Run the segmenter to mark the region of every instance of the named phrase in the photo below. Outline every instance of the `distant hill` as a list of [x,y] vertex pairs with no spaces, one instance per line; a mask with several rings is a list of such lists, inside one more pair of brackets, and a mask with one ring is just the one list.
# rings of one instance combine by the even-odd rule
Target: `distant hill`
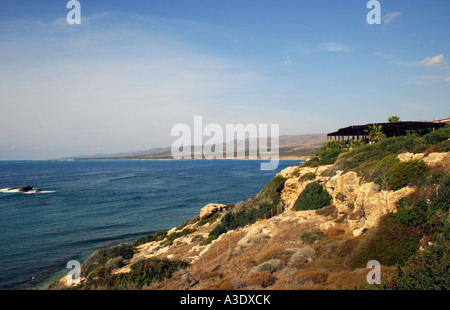
[[[284,135],[279,137],[279,151],[280,159],[304,159],[313,155],[316,154],[321,145],[326,141],[326,134],[308,134],[306,135]],[[67,158],[66,159],[84,160],[93,159],[108,159],[112,160],[117,159],[129,160],[148,159],[172,159],[171,151],[171,147],[160,147],[141,151],[117,153],[113,154],[102,154],[79,156]],[[249,145],[253,142],[248,140],[235,142],[235,150],[244,143],[247,152],[249,149]],[[231,143],[223,144],[223,150],[225,151],[227,146]],[[270,146],[270,138],[268,143]]]

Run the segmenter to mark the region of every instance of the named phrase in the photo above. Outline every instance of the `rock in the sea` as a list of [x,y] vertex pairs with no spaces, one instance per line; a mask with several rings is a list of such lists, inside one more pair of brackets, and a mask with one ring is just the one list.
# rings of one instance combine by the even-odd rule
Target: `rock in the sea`
[[29,185],[19,188],[19,192],[28,192],[32,190],[33,190],[33,186]]
[[200,220],[205,220],[210,218],[215,214],[218,212],[220,212],[227,209],[227,206],[222,204],[211,203],[202,208],[200,212]]

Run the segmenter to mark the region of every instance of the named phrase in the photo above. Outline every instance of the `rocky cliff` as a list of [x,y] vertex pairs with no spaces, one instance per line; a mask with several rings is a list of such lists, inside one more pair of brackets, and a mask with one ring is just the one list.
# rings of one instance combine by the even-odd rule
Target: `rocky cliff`
[[[149,262],[153,259],[174,261],[181,260],[189,264],[189,269],[179,269],[162,281],[153,281],[144,287],[151,289],[185,289],[186,279],[192,279],[188,283],[191,289],[232,289],[257,288],[292,289],[355,288],[365,282],[367,270],[357,265],[354,253],[364,245],[366,235],[377,227],[382,216],[397,212],[399,199],[413,195],[418,186],[405,186],[395,191],[383,189],[377,184],[365,180],[355,171],[335,171],[331,176],[327,176],[333,165],[324,165],[316,167],[295,166],[284,169],[276,176],[283,180],[278,200],[260,218],[245,225],[230,226],[211,240],[212,233],[236,214],[247,214],[242,212],[249,207],[249,202],[242,202],[232,206],[213,203],[201,209],[198,217],[193,218],[163,234],[161,238],[151,237],[149,241],[134,245],[132,257],[115,265],[110,262],[114,257],[101,264],[112,267],[102,269],[100,276],[83,275],[90,278],[94,288],[109,287],[100,279],[137,272],[132,266],[141,261]],[[295,211],[295,203],[307,186],[316,181],[332,197],[329,206],[315,210]],[[450,152],[434,153],[427,154],[402,153],[397,156],[399,161],[421,160],[431,167],[448,167]],[[261,200],[257,195],[250,205],[260,207],[267,204],[268,196]],[[120,284],[119,288],[136,288],[132,283]],[[383,271],[389,273],[391,267],[383,265]],[[66,278],[60,281],[67,286]]]

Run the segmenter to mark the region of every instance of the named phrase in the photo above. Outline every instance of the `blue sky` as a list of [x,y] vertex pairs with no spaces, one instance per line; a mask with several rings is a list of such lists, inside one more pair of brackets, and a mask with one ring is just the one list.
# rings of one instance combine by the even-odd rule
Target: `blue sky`
[[65,21],[68,10],[64,0],[34,1],[15,0],[0,2],[0,159],[43,159],[85,154],[109,153],[169,146],[176,139],[170,136],[171,127],[178,123],[192,124],[194,115],[203,116],[204,123],[233,124],[280,124],[280,134],[326,133],[350,124],[385,121],[388,116],[396,114],[403,120],[431,120],[449,117],[450,80],[449,1],[381,1],[381,25],[367,25],[367,1],[325,1],[321,0],[287,1],[167,1],[81,0],[81,25],[70,25]]

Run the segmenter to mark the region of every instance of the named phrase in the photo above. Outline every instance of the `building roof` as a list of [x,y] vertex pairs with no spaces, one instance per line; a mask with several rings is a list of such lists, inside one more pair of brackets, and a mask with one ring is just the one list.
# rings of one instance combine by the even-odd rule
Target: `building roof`
[[443,119],[432,121],[434,123],[443,123],[450,124],[450,118],[446,118],[444,119]]
[[437,129],[441,127],[445,126],[446,122],[433,121],[435,122],[409,121],[401,121],[399,122],[377,123],[373,123],[362,125],[352,125],[327,134],[328,137],[333,136],[364,136],[369,130],[372,125],[382,125],[383,130],[387,137],[405,135],[409,131],[413,130],[418,132],[425,131],[429,129]]

